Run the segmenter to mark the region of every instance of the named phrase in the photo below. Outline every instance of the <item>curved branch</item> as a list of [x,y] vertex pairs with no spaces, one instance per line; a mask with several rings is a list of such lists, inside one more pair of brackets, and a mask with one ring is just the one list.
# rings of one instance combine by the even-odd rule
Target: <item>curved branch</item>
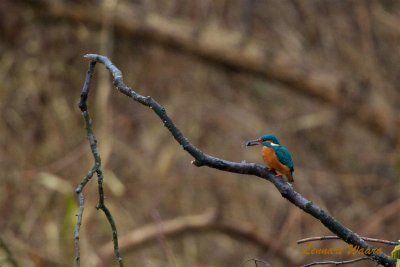
[[[313,241],[328,240],[342,239],[337,236],[320,236],[318,237],[313,237],[302,239],[297,241],[297,244],[300,244]],[[385,240],[373,238],[365,237],[361,237],[363,240],[373,242],[380,243],[388,245],[399,245],[400,243],[400,242]]]
[[[251,225],[244,224],[240,225],[234,225],[217,222],[217,212],[214,210],[210,210],[198,215],[190,215],[159,222],[162,224],[162,235],[168,238],[173,238],[188,234],[197,234],[207,232],[215,232],[224,234],[234,239],[246,241],[257,246],[266,251],[271,248],[271,241],[265,238]],[[129,232],[120,238],[120,251],[122,252],[132,251],[150,244],[151,242],[155,242],[159,233],[159,225],[155,224],[149,224],[136,229]],[[112,242],[109,242],[102,246],[99,251],[99,257],[104,261],[102,263],[111,261],[113,257],[113,246]],[[296,262],[291,259],[284,253],[278,250],[276,254],[282,261],[291,266],[295,266]]]
[[324,261],[314,262],[304,265],[300,266],[303,267],[307,267],[319,265],[333,265],[337,266],[339,265],[350,264],[361,261],[370,259],[367,257],[361,257],[356,259],[341,261]]
[[[84,56],[92,61],[102,63],[109,70],[114,79],[113,84],[119,91],[136,101],[152,109],[161,120],[166,128],[167,128],[175,139],[182,147],[186,151],[195,159],[191,162],[196,166],[206,166],[220,170],[235,173],[253,175],[269,181],[273,183],[282,196],[298,207],[317,219],[327,228],[347,243],[354,245],[369,251],[374,248],[362,239],[355,233],[341,224],[324,210],[298,193],[287,183],[269,171],[262,165],[251,163],[240,163],[228,161],[211,156],[203,152],[188,141],[167,114],[165,108],[149,96],[142,96],[124,83],[121,71],[105,56],[93,54],[88,54]],[[387,255],[383,254],[366,255],[376,262],[385,266],[395,266],[395,261]]]

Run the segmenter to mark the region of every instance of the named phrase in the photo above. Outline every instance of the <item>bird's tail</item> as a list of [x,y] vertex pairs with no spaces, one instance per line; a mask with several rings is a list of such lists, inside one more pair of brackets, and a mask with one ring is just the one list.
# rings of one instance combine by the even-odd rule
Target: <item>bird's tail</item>
[[293,176],[291,171],[290,173],[289,173],[286,175],[289,182],[292,183],[294,182]]

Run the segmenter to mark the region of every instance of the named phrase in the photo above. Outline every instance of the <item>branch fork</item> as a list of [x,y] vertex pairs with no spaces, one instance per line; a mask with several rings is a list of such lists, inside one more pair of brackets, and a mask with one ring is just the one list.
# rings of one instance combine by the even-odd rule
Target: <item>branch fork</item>
[[[98,177],[99,193],[99,208],[103,210],[110,223],[113,232],[114,248],[115,256],[120,267],[122,265],[122,261],[119,255],[117,233],[114,221],[110,213],[104,204],[104,193],[102,187],[103,177],[101,173],[101,168],[100,157],[98,153],[95,138],[92,130],[90,117],[87,108],[87,101],[90,83],[94,70],[96,62],[103,64],[110,72],[114,79],[113,83],[119,92],[148,107],[154,111],[174,138],[194,159],[191,163],[198,167],[205,166],[223,171],[242,174],[252,175],[270,181],[282,195],[285,198],[293,204],[318,220],[329,230],[347,243],[361,248],[365,251],[375,249],[370,245],[357,234],[341,224],[333,217],[320,207],[297,192],[287,183],[263,166],[258,164],[241,162],[241,163],[228,161],[211,156],[203,152],[192,144],[188,140],[177,127],[173,121],[168,115],[164,107],[150,96],[142,96],[124,83],[122,73],[107,57],[95,54],[87,54],[84,57],[90,60],[89,67],[81,94],[81,99],[79,106],[85,119],[88,138],[95,161],[96,171]],[[381,265],[395,267],[395,260],[383,253],[376,255],[365,255],[370,259]],[[83,188],[90,178],[85,177],[81,184]],[[77,231],[79,236],[79,225],[81,217],[78,216]],[[83,205],[80,205],[80,215],[83,211]],[[77,258],[79,258],[79,246],[78,251]],[[80,267],[77,263],[75,267]],[[83,193],[80,191],[79,195]],[[79,245],[77,241],[75,243]]]

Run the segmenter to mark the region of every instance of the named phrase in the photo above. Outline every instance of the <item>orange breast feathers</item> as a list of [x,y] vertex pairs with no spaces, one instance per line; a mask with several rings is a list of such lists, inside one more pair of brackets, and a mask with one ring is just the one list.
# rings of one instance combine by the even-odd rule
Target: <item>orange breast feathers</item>
[[264,161],[268,167],[276,171],[278,174],[286,176],[290,182],[293,182],[293,180],[290,169],[285,165],[280,162],[274,150],[274,149],[267,147],[263,146],[262,150],[262,154]]

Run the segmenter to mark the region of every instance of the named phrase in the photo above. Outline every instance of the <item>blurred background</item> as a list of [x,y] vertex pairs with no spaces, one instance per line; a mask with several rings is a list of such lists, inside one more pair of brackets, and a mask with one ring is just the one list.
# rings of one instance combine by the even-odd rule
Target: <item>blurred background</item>
[[[0,4],[0,236],[21,266],[72,266],[75,259],[73,234],[78,206],[74,190],[93,164],[82,117],[77,105],[88,64],[83,55],[90,52],[106,55],[123,71],[125,82],[139,93],[152,96],[166,108],[168,113],[189,140],[206,153],[228,160],[262,163],[260,147],[244,148],[243,141],[273,132],[292,153],[295,163],[295,190],[327,210],[341,222],[361,235],[398,241],[400,156],[399,152],[400,2],[395,0],[314,1],[286,0],[197,0],[193,1],[121,0],[85,1],[73,0],[41,1],[3,0]],[[114,90],[109,74],[102,65],[97,65],[89,103],[104,168],[106,202],[117,224],[125,266],[211,266],[256,266],[247,259],[256,258],[277,266],[296,266],[318,260],[355,259],[344,250],[342,255],[304,255],[308,245],[297,245],[295,241],[306,237],[331,234],[322,224],[281,197],[272,184],[254,177],[228,173],[191,165],[192,158],[182,150],[152,111]],[[97,184],[94,178],[85,189],[86,204],[80,239],[82,266],[114,266],[110,227],[103,213],[97,210]],[[323,241],[310,244],[316,248],[347,248],[342,241]],[[373,262],[363,261],[352,266],[376,266]],[[377,244],[390,254],[392,247]],[[0,249],[0,258],[6,258],[6,249]]]

